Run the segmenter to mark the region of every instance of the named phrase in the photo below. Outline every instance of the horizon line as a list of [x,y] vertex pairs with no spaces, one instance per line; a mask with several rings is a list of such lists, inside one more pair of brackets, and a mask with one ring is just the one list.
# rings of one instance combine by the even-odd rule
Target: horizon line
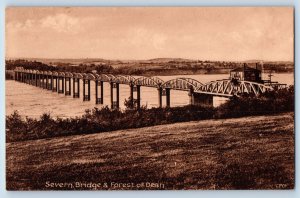
[[120,59],[116,58],[112,59],[95,57],[76,58],[50,58],[52,57],[46,58],[28,57],[5,57],[5,60],[10,59],[50,59],[65,60],[72,59],[76,60],[85,59],[100,59],[108,61],[146,61],[158,59],[182,59],[198,61],[200,60],[203,61],[222,62],[245,62],[249,61],[266,62],[296,62],[293,60],[266,60],[258,59],[252,58],[254,59],[240,60],[223,60],[205,59],[190,58],[174,57],[160,57],[144,59]]

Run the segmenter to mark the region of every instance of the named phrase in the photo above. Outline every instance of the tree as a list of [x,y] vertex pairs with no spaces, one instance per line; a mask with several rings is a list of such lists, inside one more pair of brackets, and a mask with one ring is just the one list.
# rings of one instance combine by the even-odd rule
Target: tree
[[128,109],[132,109],[137,108],[137,99],[133,99],[130,97],[127,98],[129,99],[125,99],[124,104],[127,110]]

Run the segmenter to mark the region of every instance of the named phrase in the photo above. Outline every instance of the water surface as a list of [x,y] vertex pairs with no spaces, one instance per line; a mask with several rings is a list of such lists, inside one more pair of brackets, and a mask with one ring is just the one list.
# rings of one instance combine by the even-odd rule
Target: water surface
[[[40,117],[41,114],[48,113],[55,117],[71,117],[80,116],[84,113],[86,109],[91,109],[95,107],[102,108],[101,104],[95,105],[95,85],[93,81],[91,81],[91,101],[87,101],[83,102],[82,95],[83,91],[81,82],[80,98],[75,99],[71,96],[67,96],[26,84],[10,80],[6,80],[6,115],[11,115],[16,109],[20,115],[36,118]],[[149,108],[158,106],[158,93],[156,88],[145,87],[141,87],[141,105],[145,105]],[[228,74],[215,74],[213,75],[202,75],[168,76],[160,76],[158,77],[165,81],[179,77],[187,77],[195,79],[203,83],[215,80],[228,78]],[[185,91],[171,90],[171,107],[187,105],[189,102],[188,92]],[[294,74],[274,74],[272,80],[290,85],[294,84]],[[130,94],[129,86],[120,84],[120,106],[123,110],[125,98],[128,98]],[[110,87],[109,83],[104,83],[104,105],[108,105],[110,108]],[[214,100],[214,106],[215,106],[224,102],[224,98],[216,97]],[[163,96],[163,107],[166,103],[166,99]],[[263,75],[264,79],[268,79],[266,75]],[[133,96],[136,98],[136,91]]]

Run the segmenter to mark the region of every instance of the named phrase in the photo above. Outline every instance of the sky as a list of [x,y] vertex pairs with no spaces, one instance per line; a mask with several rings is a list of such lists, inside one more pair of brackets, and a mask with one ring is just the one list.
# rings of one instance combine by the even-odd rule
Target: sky
[[183,58],[203,60],[236,61],[255,60],[278,61],[294,61],[294,11],[292,7],[88,7],[7,7],[6,12],[6,58],[96,58],[130,60],[136,59],[141,60],[156,58]]

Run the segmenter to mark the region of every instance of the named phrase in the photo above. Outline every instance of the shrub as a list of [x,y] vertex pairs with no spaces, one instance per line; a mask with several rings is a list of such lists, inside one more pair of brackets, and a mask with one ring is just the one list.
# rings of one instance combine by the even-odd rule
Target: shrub
[[53,119],[50,114],[43,114],[38,120],[29,118],[24,119],[19,115],[17,111],[6,117],[6,134],[7,142],[20,141],[70,135],[112,131],[115,130],[133,128],[180,122],[200,120],[216,118],[227,118],[247,116],[271,114],[290,111],[294,111],[294,86],[283,89],[270,91],[264,93],[257,97],[249,94],[244,94],[238,97],[233,97],[226,103],[216,108],[205,106],[194,106],[190,105],[182,107],[164,108],[154,108],[148,109],[144,106],[137,110],[127,109],[123,111],[116,109],[111,109],[106,106],[100,109],[96,108],[86,111],[84,115],[80,117],[63,119],[59,118]]

